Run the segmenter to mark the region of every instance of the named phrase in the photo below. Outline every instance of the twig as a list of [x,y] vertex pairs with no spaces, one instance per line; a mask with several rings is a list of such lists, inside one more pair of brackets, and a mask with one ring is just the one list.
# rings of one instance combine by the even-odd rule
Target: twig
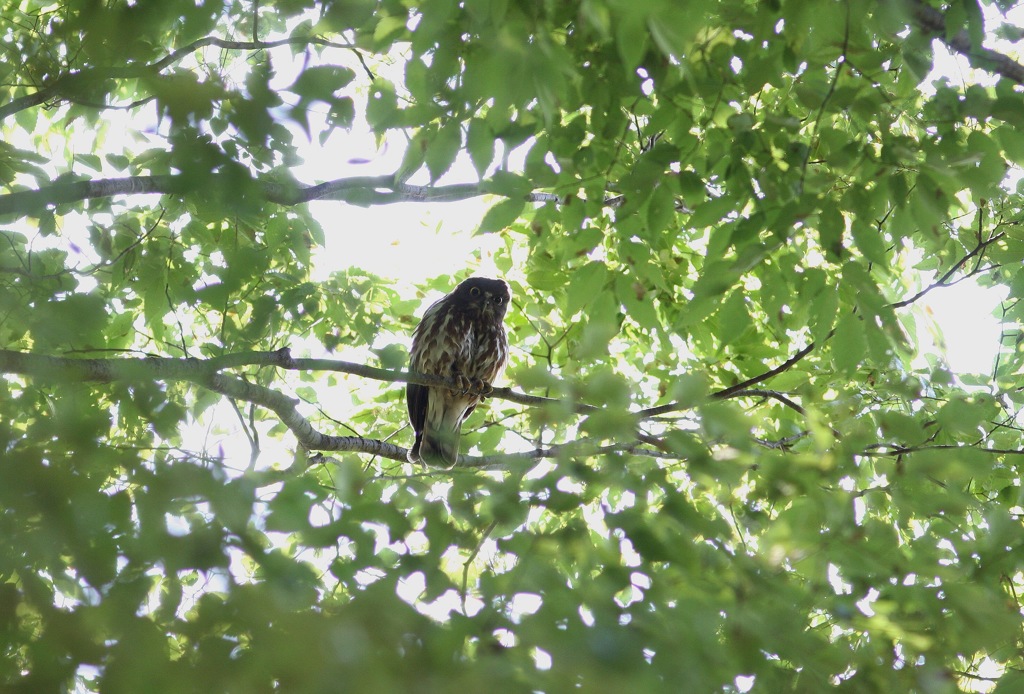
[[497,525],[498,520],[493,520],[484,530],[479,540],[476,545],[470,553],[463,565],[462,580],[462,608],[463,614],[467,614],[468,582],[468,575],[469,569],[472,563],[478,555],[485,541]]
[[886,456],[899,456],[923,451],[936,450],[970,450],[1000,455],[1024,455],[1024,449],[1006,449],[970,446],[955,444],[945,444],[910,446],[903,446],[896,444],[877,443],[868,446],[860,455],[877,457]]
[[25,96],[15,99],[0,107],[0,120],[26,109],[57,99],[64,98],[64,92],[70,90],[74,92],[76,82],[91,82],[106,79],[130,79],[158,73],[204,47],[212,46],[228,50],[264,50],[287,45],[317,45],[331,47],[352,48],[351,44],[342,44],[329,41],[320,37],[292,37],[275,41],[235,41],[212,37],[203,37],[153,63],[122,66],[89,67],[70,72],[58,79],[48,86]]
[[[1001,232],[984,241],[979,241],[975,248],[965,255],[937,280],[909,298],[890,304],[890,308],[902,308],[915,302],[936,288],[952,286],[955,282],[949,283],[950,277],[976,256],[980,258],[987,247],[1005,236],[1005,232]],[[967,277],[983,270],[976,268]]]

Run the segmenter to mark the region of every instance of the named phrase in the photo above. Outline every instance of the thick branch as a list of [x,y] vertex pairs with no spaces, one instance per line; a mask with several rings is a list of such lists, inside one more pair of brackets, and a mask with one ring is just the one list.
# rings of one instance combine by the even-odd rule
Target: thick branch
[[[455,385],[453,381],[437,376],[405,371],[394,371],[340,360],[299,358],[291,360],[286,364],[277,364],[283,368],[307,371],[329,371],[346,373],[380,381],[413,383],[430,386],[451,387]],[[479,389],[470,389],[473,393],[506,400],[529,406],[565,406],[567,402],[557,399],[526,394],[506,387],[497,387],[485,392]],[[595,412],[601,408],[583,403],[570,403],[574,412],[584,414]]]
[[993,50],[974,44],[968,31],[962,30],[950,38],[947,34],[946,18],[942,11],[928,5],[921,0],[903,0],[916,26],[927,34],[934,36],[956,52],[965,56],[974,67],[995,73],[1018,84],[1024,85],[1024,66],[1005,55]]
[[193,187],[185,177],[177,175],[164,175],[162,176],[141,176],[125,178],[72,181],[59,181],[40,189],[20,191],[0,195],[0,214],[38,215],[47,207],[93,199],[135,194],[181,194]]
[[[362,206],[407,202],[444,202],[461,200],[492,194],[486,182],[455,184],[439,186],[416,186],[396,182],[393,175],[371,177],[361,176],[339,179],[311,186],[305,186],[255,179],[264,201],[287,206],[292,206],[316,200],[334,200]],[[142,176],[106,179],[58,182],[40,189],[11,192],[0,196],[0,215],[38,215],[47,207],[95,199],[134,194],[159,194],[182,195],[200,189],[229,190],[238,183],[235,178],[212,173],[198,182],[181,175]],[[533,192],[524,196],[528,202],[561,201],[559,197],[551,193]]]
[[[141,359],[123,358],[102,359],[54,357],[0,349],[0,373],[15,373],[50,382],[82,381],[97,382],[158,380],[191,382],[228,397],[262,406],[274,412],[295,435],[300,445],[309,450],[365,453],[403,462],[407,460],[407,449],[384,441],[359,437],[331,436],[318,431],[297,409],[298,401],[272,389],[221,372],[225,369],[252,366],[271,366],[292,370],[326,370],[346,373],[389,382],[408,382],[445,387],[454,385],[452,381],[431,375],[388,370],[336,360],[292,359],[287,348],[272,352],[245,352],[206,359],[150,357]],[[601,445],[588,441],[578,441],[515,454],[460,458],[460,467],[485,469],[568,455],[595,455],[618,452],[673,458],[677,456],[646,447],[639,441]],[[529,404],[548,404],[565,405],[561,401],[518,393],[506,388],[493,390],[491,395]],[[577,404],[576,411],[593,411],[599,408]]]
[[[206,359],[156,357],[140,358],[79,358],[55,357],[9,350],[0,350],[0,373],[24,374],[40,380],[57,382],[80,381],[100,382],[153,380],[176,381],[192,381],[209,386],[211,377],[222,370],[250,366],[272,366],[288,370],[341,372],[386,382],[404,382],[452,388],[457,386],[454,381],[434,375],[384,369],[340,360],[292,358],[287,347],[271,352],[239,352]],[[469,391],[532,406],[553,405],[564,406],[565,402],[555,399],[530,395],[502,387],[485,392],[478,389]],[[573,410],[582,413],[595,411],[600,408],[584,404],[574,404]]]

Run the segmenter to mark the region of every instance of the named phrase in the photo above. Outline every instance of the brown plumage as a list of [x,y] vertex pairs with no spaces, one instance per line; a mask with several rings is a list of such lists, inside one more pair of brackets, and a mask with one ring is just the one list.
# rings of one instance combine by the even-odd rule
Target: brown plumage
[[410,356],[411,371],[454,379],[462,385],[463,391],[412,384],[407,385],[407,402],[410,419],[415,433],[415,442],[409,454],[410,461],[449,467],[457,464],[462,423],[482,400],[482,396],[463,392],[470,387],[483,384],[489,388],[504,369],[508,356],[508,341],[502,322],[510,300],[510,289],[503,280],[473,277],[462,282],[450,293],[429,307],[415,331]]

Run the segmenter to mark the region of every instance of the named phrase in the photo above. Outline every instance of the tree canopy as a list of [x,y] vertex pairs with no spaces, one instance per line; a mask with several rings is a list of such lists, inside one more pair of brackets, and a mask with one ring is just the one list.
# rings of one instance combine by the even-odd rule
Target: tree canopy
[[[474,691],[1018,691],[1024,684],[1023,422],[1024,206],[1014,169],[1024,162],[1024,66],[1016,58],[1022,34],[1006,0],[750,1],[302,0],[222,1],[0,0],[0,623],[0,681],[5,691],[199,692]],[[464,425],[461,465],[448,472],[408,464],[404,383],[444,385],[443,378],[406,371],[409,336],[425,306],[468,276],[492,268],[511,283],[510,363],[503,385]],[[490,248],[417,285],[361,267],[357,248],[373,231],[346,223],[357,206],[448,204],[475,197],[489,203],[474,232]],[[982,373],[953,373],[922,301],[963,280],[1003,289],[996,363]],[[310,178],[306,166],[355,132],[400,155],[392,172]],[[934,76],[937,50],[960,56],[959,78]],[[323,273],[326,244],[336,271]]]

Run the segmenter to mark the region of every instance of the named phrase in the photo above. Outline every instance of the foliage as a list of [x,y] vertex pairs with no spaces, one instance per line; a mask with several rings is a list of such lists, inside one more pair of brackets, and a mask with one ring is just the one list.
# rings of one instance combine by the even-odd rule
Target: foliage
[[[902,691],[1017,690],[1024,675],[1021,449],[1024,200],[1004,182],[1024,156],[1021,65],[980,44],[985,33],[1019,38],[1019,27],[993,24],[1009,3],[785,2],[343,0],[242,3],[2,0],[0,72],[0,442],[0,682],[11,691],[547,691]],[[501,238],[494,258],[466,258],[466,274],[491,261],[513,285],[511,386],[466,422],[462,468],[426,472],[401,461],[410,439],[400,388],[408,336],[424,304],[463,277],[432,277],[414,292],[354,264],[318,282],[315,257],[329,233],[357,248],[361,234],[342,223],[349,205],[455,200],[486,195],[493,201],[477,232]],[[990,374],[956,375],[922,340],[931,325],[918,300],[966,278],[1004,289],[1002,348]],[[395,173],[311,182],[296,175],[307,138],[317,143],[361,126],[404,155]],[[963,83],[929,79],[936,38],[963,53],[982,71]],[[218,440],[229,412],[242,436]],[[287,348],[332,359],[292,360]]]

